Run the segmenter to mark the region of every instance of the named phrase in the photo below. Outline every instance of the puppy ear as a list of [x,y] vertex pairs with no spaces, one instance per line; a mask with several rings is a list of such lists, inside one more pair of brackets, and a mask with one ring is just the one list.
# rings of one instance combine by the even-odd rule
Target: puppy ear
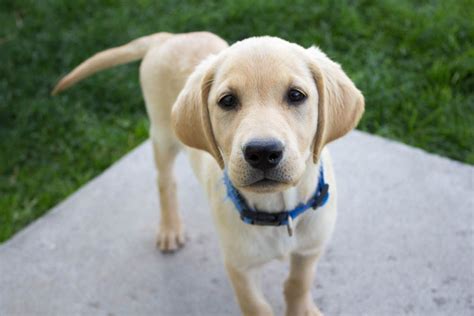
[[313,146],[313,158],[314,162],[318,161],[322,149],[326,144],[343,136],[356,127],[364,111],[365,104],[363,95],[345,73],[339,65],[328,58],[325,54],[315,47],[306,49],[310,56],[310,60],[309,65],[315,81],[319,95],[318,108],[318,125]]
[[213,82],[214,72],[213,62],[216,56],[211,56],[200,64],[189,77],[184,87],[173,106],[172,111],[171,118],[175,133],[182,143],[190,147],[206,151],[212,155],[218,163],[221,169],[225,168],[222,156],[217,146],[210,120],[208,105],[208,96]]

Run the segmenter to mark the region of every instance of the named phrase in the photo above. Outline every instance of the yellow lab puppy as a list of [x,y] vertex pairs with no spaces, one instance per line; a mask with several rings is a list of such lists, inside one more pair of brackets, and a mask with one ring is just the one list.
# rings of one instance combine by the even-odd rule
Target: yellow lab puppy
[[330,157],[325,145],[347,133],[356,126],[364,110],[364,98],[342,69],[316,47],[305,48],[274,37],[255,37],[238,42],[229,47],[225,41],[209,32],[177,34],[161,33],[140,38],[126,45],[101,52],[85,61],[59,82],[52,94],[57,93],[99,70],[143,58],[140,70],[140,80],[151,125],[150,134],[154,149],[160,194],[161,216],[158,244],[162,251],[173,251],[185,243],[183,225],[177,207],[175,181],[172,171],[172,165],[181,146],[179,140],[186,145],[194,171],[207,192],[213,213],[227,270],[243,314],[248,315],[272,315],[271,308],[265,300],[259,287],[257,274],[261,266],[273,259],[290,256],[291,270],[284,287],[288,315],[321,315],[314,304],[310,292],[317,262],[332,232],[336,218],[336,189]]

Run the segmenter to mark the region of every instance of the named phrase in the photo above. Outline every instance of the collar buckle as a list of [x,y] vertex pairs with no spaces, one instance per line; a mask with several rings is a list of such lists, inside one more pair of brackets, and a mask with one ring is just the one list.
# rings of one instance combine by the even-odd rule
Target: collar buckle
[[328,184],[324,184],[321,189],[321,190],[311,205],[311,206],[314,210],[323,205],[326,201],[328,196],[328,192],[329,186]]
[[253,225],[272,226],[279,226],[283,224],[286,219],[290,217],[288,213],[289,212],[270,213],[258,211],[253,211],[248,209],[244,209],[241,213],[241,217],[244,221],[247,220]]

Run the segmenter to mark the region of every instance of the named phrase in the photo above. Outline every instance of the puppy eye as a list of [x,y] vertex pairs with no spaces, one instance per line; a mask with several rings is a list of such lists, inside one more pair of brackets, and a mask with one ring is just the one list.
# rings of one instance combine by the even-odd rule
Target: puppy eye
[[296,104],[298,104],[302,102],[306,99],[306,95],[300,91],[296,89],[290,89],[288,92],[287,96],[289,103]]
[[235,108],[238,104],[238,100],[237,97],[231,94],[228,94],[224,96],[217,102],[222,109],[227,110],[231,110]]

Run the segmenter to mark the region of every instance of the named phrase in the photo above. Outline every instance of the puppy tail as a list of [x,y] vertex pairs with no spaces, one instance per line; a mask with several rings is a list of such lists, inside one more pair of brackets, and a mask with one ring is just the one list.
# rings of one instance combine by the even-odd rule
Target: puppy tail
[[151,46],[162,43],[172,36],[172,34],[162,32],[138,38],[124,45],[117,47],[108,49],[98,53],[83,62],[58,82],[51,93],[52,95],[56,95],[62,91],[67,89],[81,80],[99,71],[110,68],[114,66],[124,64],[142,59]]

